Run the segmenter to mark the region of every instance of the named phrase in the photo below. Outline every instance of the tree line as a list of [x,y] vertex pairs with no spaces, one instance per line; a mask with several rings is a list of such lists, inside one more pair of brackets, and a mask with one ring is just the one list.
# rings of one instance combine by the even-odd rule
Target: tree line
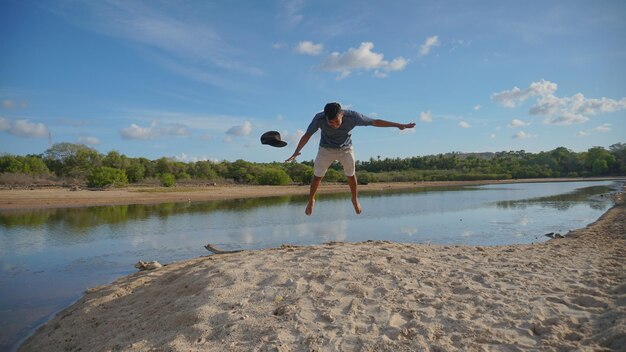
[[551,151],[535,153],[530,153],[523,151],[506,151],[494,153],[458,153],[458,152],[401,159],[373,159],[357,162],[357,170],[361,170],[359,178],[370,178],[373,182],[388,181],[427,181],[450,180],[507,179],[566,177],[619,176],[626,175],[626,143],[618,143],[610,146],[608,150],[602,147],[593,147],[584,152],[574,152],[564,147],[559,147]]
[[[164,187],[187,181],[205,181],[209,182],[228,181],[242,184],[283,185],[295,183],[308,184],[313,176],[313,160],[296,163],[254,163],[243,160],[214,162],[209,161],[183,162],[163,157],[155,160],[128,157],[114,150],[104,154],[82,144],[56,143],[42,154],[21,156],[6,154],[0,156],[0,174],[25,174],[33,176],[55,177],[77,183],[84,183],[91,187],[121,186],[157,180]],[[602,147],[593,147],[584,152],[574,152],[562,146],[548,152],[530,153],[523,151],[506,151],[494,153],[452,153],[404,158],[371,158],[367,161],[357,161],[358,180],[362,183],[379,182],[505,179],[564,177],[626,176],[626,143],[617,143],[606,149]],[[343,182],[345,178],[338,163],[333,163],[324,180],[331,182]]]

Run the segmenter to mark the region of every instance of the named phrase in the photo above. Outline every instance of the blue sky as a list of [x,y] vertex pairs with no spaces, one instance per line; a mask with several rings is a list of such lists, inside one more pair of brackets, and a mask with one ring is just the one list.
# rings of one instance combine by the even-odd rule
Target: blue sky
[[[452,152],[477,152],[513,150],[536,152],[563,146],[576,151],[626,141],[626,1],[314,1],[298,0],[264,1],[60,1],[0,0],[0,152],[21,155],[44,152],[53,142],[83,143],[103,153],[115,150],[132,157],[172,157],[182,161],[243,159],[258,162],[282,161],[288,158],[315,113],[331,100],[374,118],[417,124],[413,132],[362,126],[352,131],[357,159],[405,157]],[[289,145],[281,150],[259,144],[259,137],[266,130],[279,130]],[[299,160],[314,159],[319,136],[306,146]]]

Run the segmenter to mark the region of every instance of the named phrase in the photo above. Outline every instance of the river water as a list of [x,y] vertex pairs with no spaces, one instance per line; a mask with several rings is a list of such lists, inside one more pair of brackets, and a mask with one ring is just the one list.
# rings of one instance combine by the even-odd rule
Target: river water
[[80,297],[87,288],[107,283],[137,270],[132,266],[139,260],[158,260],[161,264],[209,254],[203,247],[207,242],[223,249],[257,249],[275,247],[285,244],[306,245],[335,241],[389,240],[398,242],[477,245],[524,244],[548,240],[543,234],[551,232],[565,233],[594,221],[613,204],[608,194],[617,190],[623,181],[599,181],[593,182],[525,183],[459,187],[445,187],[360,194],[363,214],[355,214],[348,194],[320,195],[312,217],[304,216],[307,197],[294,196],[194,203],[171,203],[156,205],[138,205],[10,211],[0,212],[0,324],[0,350],[11,350],[39,325]]

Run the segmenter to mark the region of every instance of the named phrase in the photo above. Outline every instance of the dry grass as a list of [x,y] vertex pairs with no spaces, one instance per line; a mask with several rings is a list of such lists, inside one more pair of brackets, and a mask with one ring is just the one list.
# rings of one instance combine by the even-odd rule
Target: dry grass
[[62,180],[53,176],[36,175],[32,175],[23,173],[0,173],[0,185],[7,187],[21,188],[26,187],[58,187],[66,185],[69,183],[68,180]]

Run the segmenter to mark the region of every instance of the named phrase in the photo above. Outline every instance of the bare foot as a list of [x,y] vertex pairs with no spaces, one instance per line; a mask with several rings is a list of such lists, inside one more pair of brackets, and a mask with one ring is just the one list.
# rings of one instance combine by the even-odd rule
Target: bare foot
[[362,212],[362,208],[358,200],[359,199],[354,199],[352,200],[353,204],[356,214],[361,214]]
[[315,200],[310,200],[306,208],[305,213],[306,215],[311,216],[313,212],[313,209],[315,204]]

